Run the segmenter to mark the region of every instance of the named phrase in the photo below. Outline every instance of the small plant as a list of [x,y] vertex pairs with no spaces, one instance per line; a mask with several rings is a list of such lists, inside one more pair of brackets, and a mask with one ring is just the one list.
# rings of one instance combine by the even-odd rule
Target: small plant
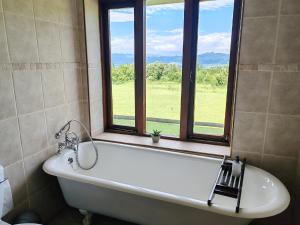
[[152,135],[155,136],[160,136],[161,131],[160,130],[154,129]]
[[151,134],[152,139],[153,143],[158,143],[160,139],[160,135],[161,131],[156,129],[155,128]]

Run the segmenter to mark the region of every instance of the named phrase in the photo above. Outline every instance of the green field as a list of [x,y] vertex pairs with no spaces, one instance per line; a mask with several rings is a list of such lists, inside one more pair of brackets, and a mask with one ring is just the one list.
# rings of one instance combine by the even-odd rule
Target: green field
[[[179,120],[180,118],[180,109],[181,87],[180,82],[160,81],[162,80],[154,81],[147,80],[146,91],[146,117]],[[214,87],[210,85],[198,84],[196,86],[195,115],[195,122],[206,122],[223,124],[224,120],[226,97],[226,91],[225,87]],[[119,84],[113,83],[113,114],[115,115],[134,116],[134,81],[128,81]],[[179,124],[173,123],[167,123],[148,121],[146,126],[147,132],[151,132],[154,129],[162,130],[162,134],[178,136],[179,132]],[[209,134],[217,134],[219,135],[223,133],[223,129],[221,128],[209,126],[195,126],[193,132]],[[134,125],[134,120],[114,119],[114,124],[125,125]]]

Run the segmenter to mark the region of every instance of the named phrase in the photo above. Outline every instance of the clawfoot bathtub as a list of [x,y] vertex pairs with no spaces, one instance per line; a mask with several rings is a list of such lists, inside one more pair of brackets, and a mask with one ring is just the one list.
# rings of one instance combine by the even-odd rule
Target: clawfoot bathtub
[[[221,159],[217,159],[163,151],[117,144],[101,142],[96,142],[99,153],[99,160],[96,166],[91,170],[86,171],[79,169],[76,165],[74,150],[65,150],[60,154],[52,157],[46,161],[43,167],[45,172],[57,177],[66,201],[70,206],[144,225],[243,225],[249,224],[252,219],[268,217],[278,214],[286,209],[291,199],[286,188],[277,178],[265,171],[249,165],[246,166],[241,203],[241,209],[239,213],[235,213],[236,199],[218,195],[214,198],[212,207],[207,205],[207,200],[221,165]],[[79,145],[79,158],[81,163],[88,166],[93,160],[94,154],[90,141]]]

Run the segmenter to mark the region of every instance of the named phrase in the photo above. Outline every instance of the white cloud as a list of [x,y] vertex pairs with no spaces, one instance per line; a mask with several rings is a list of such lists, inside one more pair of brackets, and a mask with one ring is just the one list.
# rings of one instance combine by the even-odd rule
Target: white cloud
[[110,21],[113,22],[129,22],[134,21],[134,14],[133,10],[125,9],[116,9],[118,10],[114,10],[110,11]]
[[228,53],[230,52],[231,34],[232,33],[209,33],[211,34],[207,34],[198,36],[198,54],[200,53],[209,52],[224,53]]
[[[167,56],[182,55],[183,39],[183,29],[175,29],[162,33],[152,30],[147,31],[147,55],[156,55]],[[198,38],[198,54],[207,52],[224,53],[230,53],[230,49],[231,33],[211,33],[209,34],[200,34]],[[133,37],[127,36],[123,37],[113,38],[111,46],[113,53],[127,53],[132,54],[134,49],[134,41]]]
[[205,1],[200,3],[200,9],[203,10],[209,11],[214,10],[221,8],[228,7],[228,6],[232,6],[234,2],[234,0],[216,0],[214,1]]
[[[110,14],[111,16],[110,18],[111,22],[129,22],[134,21],[134,14],[133,10],[129,9],[118,9],[116,10],[112,10]],[[158,12],[161,12],[169,10],[184,10],[184,4],[182,3],[175,3],[173,4],[167,4],[148,6],[146,10],[146,13],[148,18],[154,14]],[[210,11],[216,10],[220,8],[231,6],[233,5],[234,0],[215,0],[213,1],[205,1],[200,3],[200,8],[201,10]]]
[[153,14],[161,11],[172,10],[183,10],[184,8],[184,4],[182,3],[176,3],[174,4],[167,4],[157,5],[147,6],[146,8],[146,12],[147,16],[149,16]]
[[125,37],[112,38],[111,41],[111,49],[112,53],[132,54],[134,53],[134,38],[129,36],[123,36]]
[[[228,7],[233,5],[234,1],[234,0],[211,0],[209,1],[205,1],[200,3],[200,9],[202,10],[209,11],[216,10],[220,8]],[[146,11],[147,15],[148,16],[149,16],[157,12],[168,10],[183,10],[184,8],[184,4],[182,3],[177,3],[173,4],[166,4],[158,5],[148,6]]]

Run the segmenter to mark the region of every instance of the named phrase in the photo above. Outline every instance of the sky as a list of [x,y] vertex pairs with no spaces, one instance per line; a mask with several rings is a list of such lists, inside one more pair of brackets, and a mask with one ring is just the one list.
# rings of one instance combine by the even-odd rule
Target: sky
[[[176,4],[171,4],[152,6],[146,6],[146,13],[147,18],[146,25],[146,51],[148,56],[152,55],[159,56],[181,56],[182,54],[183,31],[184,13],[184,3],[178,3]],[[229,53],[232,23],[233,5],[233,0],[215,0],[213,1],[201,2],[200,5],[198,33],[198,55],[206,52],[225,53]],[[115,9],[110,11],[110,21],[111,43],[112,54],[118,53],[125,54],[133,54],[134,50],[134,34],[133,9],[127,8],[129,9]]]

